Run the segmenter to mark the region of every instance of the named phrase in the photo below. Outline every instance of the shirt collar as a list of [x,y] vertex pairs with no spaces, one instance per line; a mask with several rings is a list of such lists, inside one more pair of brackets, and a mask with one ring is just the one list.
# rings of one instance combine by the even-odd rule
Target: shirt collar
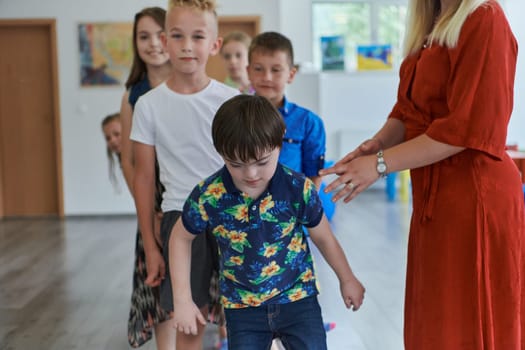
[[279,112],[284,115],[289,113],[289,111],[291,107],[291,103],[287,100],[286,96],[283,96],[283,106],[278,108]]

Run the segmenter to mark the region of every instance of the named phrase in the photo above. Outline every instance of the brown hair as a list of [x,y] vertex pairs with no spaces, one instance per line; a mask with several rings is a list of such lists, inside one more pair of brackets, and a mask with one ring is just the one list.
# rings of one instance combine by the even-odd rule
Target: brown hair
[[294,58],[293,47],[291,41],[285,36],[279,33],[275,32],[264,32],[254,37],[249,48],[248,58],[250,62],[253,52],[272,53],[277,51],[281,51],[287,54],[289,58],[289,63],[290,67],[294,67]]
[[[115,159],[113,153],[107,145],[106,150],[109,167],[109,176],[110,180],[113,185],[113,186],[118,187],[117,179],[115,173]],[[114,121],[116,121],[120,123],[120,114],[118,113],[115,113],[108,115],[103,119],[101,123],[101,127],[103,128],[108,124]],[[120,154],[116,154],[119,161],[120,163]]]
[[230,42],[239,42],[243,44],[248,50],[249,48],[252,40],[250,36],[244,32],[240,31],[233,31],[224,36],[222,45],[221,50],[221,52],[224,46]]
[[260,157],[263,152],[272,150],[276,148],[281,148],[286,127],[283,118],[279,112],[265,97],[253,95],[244,95],[240,94],[223,103],[216,113],[212,125],[212,137],[215,148],[220,155],[231,160],[240,160],[244,162]]
[[125,84],[126,89],[128,89],[135,84],[144,78],[147,72],[146,63],[140,58],[137,47],[137,26],[140,19],[147,16],[152,18],[161,28],[164,28],[165,24],[166,11],[159,7],[148,7],[135,14],[133,28],[133,40],[132,44],[133,48],[133,61],[129,76]]

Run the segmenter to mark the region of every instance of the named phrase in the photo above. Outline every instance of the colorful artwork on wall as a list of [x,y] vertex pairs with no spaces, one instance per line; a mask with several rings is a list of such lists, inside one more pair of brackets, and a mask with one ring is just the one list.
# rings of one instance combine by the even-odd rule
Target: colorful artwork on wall
[[321,38],[322,70],[344,70],[345,66],[345,41],[343,36],[323,36]]
[[357,48],[357,53],[358,57],[357,62],[357,70],[387,70],[392,69],[392,48],[390,44],[384,45],[359,45]]
[[78,30],[80,61],[80,76],[81,86],[88,86],[123,85],[129,72],[133,57],[132,38],[133,24],[130,22],[109,22],[105,23],[82,23],[78,25]]

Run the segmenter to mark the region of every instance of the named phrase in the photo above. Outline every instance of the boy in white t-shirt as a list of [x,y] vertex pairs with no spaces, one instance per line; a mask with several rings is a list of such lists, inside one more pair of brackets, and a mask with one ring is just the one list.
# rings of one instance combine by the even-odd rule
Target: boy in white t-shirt
[[[168,243],[171,230],[181,213],[185,200],[194,186],[211,173],[219,169],[223,164],[213,145],[211,135],[211,124],[216,111],[222,103],[240,92],[208,77],[205,70],[208,57],[218,53],[222,41],[218,36],[218,28],[215,0],[170,0],[163,43],[170,57],[173,68],[171,77],[165,82],[141,97],[135,106],[131,138],[133,142],[136,172],[134,180],[134,192],[140,230],[143,236],[148,276],[145,283],[153,286],[160,285],[161,305],[165,310],[173,311],[171,282],[168,270]],[[192,253],[198,263],[194,264],[191,273],[192,288],[195,302],[206,315],[210,301],[209,288],[216,250],[213,238],[203,234],[201,239],[193,244]],[[160,180],[165,187],[162,203],[163,217],[161,228],[162,247],[158,247],[153,234],[155,154],[158,160],[160,172]],[[202,349],[203,332],[201,328],[197,336],[177,334],[177,349]]]

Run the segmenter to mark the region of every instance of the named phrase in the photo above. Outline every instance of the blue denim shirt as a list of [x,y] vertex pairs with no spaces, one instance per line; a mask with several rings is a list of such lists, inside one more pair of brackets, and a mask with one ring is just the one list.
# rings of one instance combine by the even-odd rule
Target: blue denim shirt
[[282,304],[292,302],[318,293],[313,261],[303,227],[313,227],[318,225],[323,215],[323,208],[312,181],[301,174],[295,172],[279,164],[266,190],[255,200],[237,189],[226,166],[196,186],[185,203],[182,216],[183,225],[190,233],[197,234],[210,230],[217,240],[219,250],[221,303],[227,308],[235,308],[254,307],[266,304]]
[[324,167],[325,154],[326,150],[326,135],[323,123],[320,117],[307,109],[288,101],[284,96],[283,106],[278,109],[283,116],[286,126],[286,131],[283,142],[283,146],[280,154],[279,161],[288,167],[309,177],[318,176],[318,171]]

